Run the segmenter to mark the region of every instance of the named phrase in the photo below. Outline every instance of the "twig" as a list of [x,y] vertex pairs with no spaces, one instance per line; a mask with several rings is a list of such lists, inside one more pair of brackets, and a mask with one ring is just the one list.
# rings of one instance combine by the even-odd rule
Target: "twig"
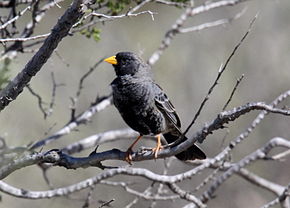
[[96,187],[96,185],[92,185],[94,186],[91,186],[89,192],[88,190],[87,196],[85,202],[82,207],[83,208],[89,208],[92,198],[92,195]]
[[[171,166],[173,160],[172,156],[171,158],[165,159],[164,160],[164,164],[163,175],[167,175],[169,170],[170,165]],[[158,186],[156,195],[157,193],[157,195],[161,195],[163,193],[168,191],[166,189],[166,191],[162,189],[164,189],[164,185],[165,184],[161,183]],[[156,205],[156,201],[153,201],[150,206],[150,208],[154,208]]]
[[[76,32],[81,31],[86,28],[96,24],[100,22],[111,21],[117,19],[123,18],[131,16],[136,16],[148,13],[154,21],[154,14],[156,13],[149,11],[143,11],[138,13],[134,13],[146,4],[150,2],[152,0],[145,0],[140,3],[125,13],[120,15],[114,16],[107,15],[93,12],[87,15],[87,16],[83,18],[74,25],[73,28],[76,28],[71,32]],[[103,17],[103,18],[92,21],[78,28],[77,27],[81,24],[83,23],[83,19],[85,19],[89,17],[90,16],[94,16]]]
[[283,160],[281,159],[289,155],[290,155],[290,150],[287,150],[283,152],[270,157],[274,160]]
[[133,13],[130,11],[124,14],[112,16],[99,13],[97,13],[93,12],[83,18],[85,19],[91,16],[101,17],[105,18],[98,21],[105,21],[119,19],[126,17],[135,17],[143,14],[147,14],[151,15],[152,20],[154,21],[154,14],[158,14],[149,10],[146,11],[142,11],[137,13]]
[[111,105],[111,96],[107,97],[108,96],[104,96],[103,99],[100,99],[100,102],[97,103],[92,106],[87,110],[83,112],[79,115],[73,120],[72,120],[62,128],[56,132],[52,135],[37,142],[33,145],[32,145],[30,149],[32,150],[39,147],[44,146],[49,143],[60,138],[61,137],[68,134],[74,129],[81,124],[83,124],[87,122],[93,115]]
[[221,19],[214,21],[201,24],[196,26],[185,28],[181,28],[179,29],[179,33],[197,32],[205,29],[214,27],[231,23],[233,21],[239,18],[245,13],[246,9],[244,9],[239,13],[234,16],[235,17],[229,18]]
[[41,111],[43,114],[44,118],[48,117],[47,116],[47,113],[44,107],[43,108],[43,104],[45,104],[42,99],[42,97],[33,90],[30,86],[31,85],[27,85],[26,87],[31,94],[37,98],[38,102],[38,106]]
[[244,73],[240,78],[238,78],[235,86],[234,87],[228,100],[222,109],[224,112],[225,110],[231,101],[236,90],[237,90],[238,86],[244,77]]
[[189,130],[195,122],[204,106],[216,85],[217,85],[220,78],[223,73],[226,69],[227,66],[231,59],[234,55],[243,42],[250,32],[254,23],[257,18],[257,14],[251,22],[247,31],[237,45],[236,45],[231,53],[227,59],[224,65],[219,68],[218,74],[213,84],[210,88],[206,96],[202,102],[198,110],[193,119],[187,128],[184,132],[183,135],[186,135]]
[[102,180],[102,181],[99,182],[102,184],[113,186],[120,186],[127,192],[138,197],[138,198],[142,198],[146,200],[157,200],[164,201],[171,200],[179,198],[179,196],[177,195],[162,196],[158,195],[152,195],[152,193],[147,189],[142,193],[138,191],[134,190],[131,188],[130,188],[128,183],[124,182],[118,182]]
[[210,182],[213,181],[219,172],[220,170],[220,168],[215,169],[210,175],[208,175],[198,186],[197,185],[193,191],[194,192],[200,191],[199,190]]
[[181,7],[185,8],[190,6],[190,5],[185,3],[179,2],[174,2],[163,0],[154,0],[154,2],[166,5],[173,6]]
[[83,84],[85,80],[103,61],[105,59],[103,58],[101,59],[99,59],[101,60],[97,62],[94,66],[90,67],[90,69],[80,78],[77,92],[76,91],[76,96],[78,99],[79,95],[80,97],[81,91],[83,88]]
[[21,13],[20,11],[18,15],[6,22],[0,26],[0,30],[2,30],[6,28],[6,27],[14,22],[18,19],[23,15],[27,12],[25,11],[31,10],[31,6],[26,7],[23,11],[22,9]]
[[148,60],[148,64],[150,65],[154,65],[158,60],[163,53],[166,48],[168,48],[171,43],[171,42],[176,34],[180,33],[181,28],[185,23],[188,18],[211,10],[214,9],[227,6],[232,6],[245,1],[246,0],[221,0],[221,1],[206,3],[203,5],[193,8],[187,8],[185,12],[178,18],[172,26],[171,29],[166,32],[164,39],[163,39],[161,44],[158,49],[154,52]]
[[111,142],[122,139],[127,139],[136,138],[139,134],[135,131],[131,129],[127,128],[126,129],[114,130],[112,130],[105,132],[93,135],[86,138],[80,140],[74,143],[70,144],[61,150],[65,153],[69,154],[73,154],[78,153],[84,150],[106,143]]
[[63,61],[63,65],[64,63],[66,67],[69,67],[70,65],[60,54],[57,49],[56,51],[55,49],[55,53],[57,57],[61,60],[62,63]]
[[[125,208],[130,208],[137,203],[140,197],[136,197],[133,201],[126,205]],[[143,192],[142,195],[148,195],[149,191],[150,192],[152,188],[152,186],[147,187]]]
[[64,84],[60,84],[62,83],[58,84],[56,82],[55,77],[53,72],[51,72],[52,86],[53,84],[52,89],[52,91],[51,100],[49,104],[49,109],[48,107],[47,113],[45,119],[48,115],[49,117],[52,113],[55,102],[56,91],[57,87],[64,86]]
[[38,102],[39,109],[40,109],[44,116],[44,120],[45,119],[52,114],[54,103],[55,102],[56,88],[60,86],[63,86],[63,84],[57,84],[54,77],[54,73],[53,72],[51,73],[52,81],[53,85],[52,92],[51,102],[49,104],[47,109],[42,106],[46,104],[47,103],[43,102],[42,97],[38,94],[28,85],[26,86],[30,93],[37,98]]
[[[35,12],[38,6],[35,3],[40,1],[31,1],[31,3],[34,3],[33,9],[32,14],[33,12],[33,18],[25,27],[22,32],[20,36],[20,38],[27,38],[33,34],[33,31],[36,26],[36,23],[39,23],[43,18],[48,10],[52,8],[59,2],[64,1],[62,0],[55,0],[46,4],[40,9],[38,14],[36,16],[36,12]],[[3,55],[9,57],[13,58],[16,56],[18,51],[23,49],[23,47],[22,42],[20,42],[16,41],[15,43],[10,46],[4,51]]]
[[100,208],[108,206],[113,202],[116,200],[114,199],[112,199],[104,203],[100,206],[98,207]]

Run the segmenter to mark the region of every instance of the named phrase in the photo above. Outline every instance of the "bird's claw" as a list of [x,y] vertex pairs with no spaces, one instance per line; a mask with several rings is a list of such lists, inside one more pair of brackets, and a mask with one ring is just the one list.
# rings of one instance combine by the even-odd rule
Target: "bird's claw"
[[158,152],[164,148],[161,144],[156,144],[158,145],[154,148],[152,148],[152,152],[154,153],[154,157],[156,160],[158,156]]
[[132,155],[131,155],[133,151],[132,150],[130,147],[126,152],[125,160],[128,164],[129,162],[129,165],[132,165]]

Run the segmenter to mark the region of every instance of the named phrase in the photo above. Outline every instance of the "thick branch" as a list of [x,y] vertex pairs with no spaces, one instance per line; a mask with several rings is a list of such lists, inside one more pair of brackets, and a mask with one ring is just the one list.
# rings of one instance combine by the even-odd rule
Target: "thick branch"
[[[288,115],[290,114],[288,111],[283,110],[272,107],[267,105],[263,103],[252,103],[236,108],[230,111],[220,113],[218,117],[213,121],[212,121],[210,125],[206,125],[201,131],[198,131],[194,137],[190,138],[178,145],[171,148],[167,148],[160,151],[157,158],[164,158],[175,155],[183,151],[188,148],[198,140],[203,141],[212,131],[223,127],[223,124],[234,120],[240,116],[252,110],[265,110],[269,112],[278,113]],[[36,162],[46,162],[72,169],[79,168],[86,168],[90,166],[94,166],[102,168],[106,168],[101,164],[101,161],[108,160],[125,160],[127,153],[121,151],[117,149],[112,150],[99,153],[93,152],[87,157],[78,158],[76,157],[72,157],[59,150],[50,151],[44,155],[51,155],[55,156],[50,158],[49,162],[45,159]],[[137,161],[150,160],[154,158],[154,154],[150,151],[141,149],[141,150],[132,154],[132,160]],[[209,165],[215,161],[219,161],[222,156],[227,153],[222,152],[213,160],[207,165]],[[6,168],[4,167],[0,170],[0,180],[2,175],[6,176],[12,172],[5,173],[8,171],[1,171]],[[201,166],[196,170],[197,172],[209,166]],[[8,169],[14,170],[16,169],[12,167],[16,164],[12,163],[10,168],[8,164]],[[58,139],[62,135],[58,136],[56,135]],[[42,141],[44,145],[46,140]],[[223,151],[228,151],[228,148]],[[77,126],[77,123],[73,124]]]
[[[120,174],[127,175],[141,176],[149,180],[161,183],[171,184],[179,182],[192,177],[193,175],[197,173],[201,166],[198,167],[183,173],[175,175],[170,176],[162,175],[157,174],[145,169],[139,168],[121,168],[111,169],[103,172],[92,178],[83,181],[73,185],[67,187],[59,188],[47,191],[29,191],[21,189],[18,189],[9,185],[2,181],[0,181],[0,190],[8,194],[19,197],[32,199],[49,198],[59,196],[67,195],[74,192],[78,191],[91,186],[98,183],[103,180]],[[268,143],[263,147],[259,149],[252,154],[247,156],[238,163],[233,165],[231,168],[218,178],[209,191],[204,194],[202,200],[204,202],[208,201],[207,200],[221,183],[234,173],[235,173],[243,167],[256,159],[260,159],[265,157],[273,147],[280,146],[290,148],[290,144],[287,140],[280,138],[274,138]],[[57,162],[67,164],[63,159],[62,154],[56,150],[52,150],[45,154],[39,153],[34,155],[34,160],[38,162],[41,160],[41,162]],[[121,153],[117,150],[114,150],[116,154]],[[208,162],[207,168],[210,166],[210,162]],[[72,158],[65,158],[69,160]],[[91,156],[95,156],[92,153]],[[152,159],[154,156],[152,153]],[[83,158],[77,158],[81,160]],[[87,158],[83,159],[86,160]]]
[[36,75],[37,71],[38,73],[42,67],[46,62],[51,55],[54,50],[58,45],[61,40],[66,36],[67,36],[71,28],[80,18],[83,14],[82,8],[81,6],[82,0],[75,0],[72,5],[59,20],[52,30],[51,34],[47,38],[42,46],[39,50],[26,65],[24,69],[0,92],[0,111],[4,109],[11,102],[16,99],[18,95],[22,92],[24,87],[29,83],[32,77]]

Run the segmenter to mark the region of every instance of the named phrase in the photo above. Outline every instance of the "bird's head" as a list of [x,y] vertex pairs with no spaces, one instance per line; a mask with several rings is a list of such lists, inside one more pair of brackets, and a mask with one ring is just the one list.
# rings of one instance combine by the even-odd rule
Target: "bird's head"
[[134,74],[145,72],[147,68],[149,68],[140,57],[135,54],[131,52],[120,52],[113,56],[110,57],[103,60],[113,65],[115,72],[117,76],[132,75],[136,75]]

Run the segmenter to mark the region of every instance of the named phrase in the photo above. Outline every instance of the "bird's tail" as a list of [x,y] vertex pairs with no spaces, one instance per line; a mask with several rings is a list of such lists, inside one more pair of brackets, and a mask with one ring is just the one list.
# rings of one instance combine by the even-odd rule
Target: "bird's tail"
[[[184,151],[175,155],[178,159],[183,161],[190,160],[199,159],[201,160],[206,158],[206,156],[205,154],[197,145],[193,144],[193,145]],[[169,132],[170,133],[163,134],[164,137],[167,142],[168,143],[172,143],[178,139],[180,137],[178,136],[173,134]],[[184,141],[185,140],[188,138],[184,137]],[[177,143],[176,145],[178,145]]]

